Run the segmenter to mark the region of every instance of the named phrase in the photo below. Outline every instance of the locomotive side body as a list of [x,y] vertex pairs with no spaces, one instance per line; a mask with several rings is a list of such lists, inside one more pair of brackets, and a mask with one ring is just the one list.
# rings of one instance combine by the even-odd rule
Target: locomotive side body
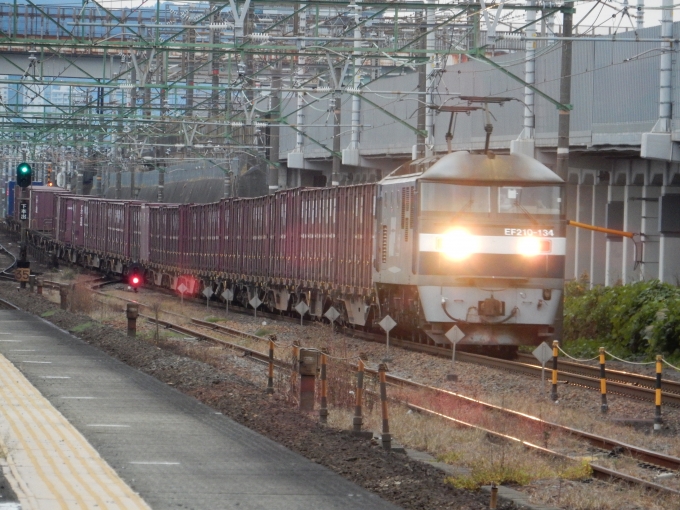
[[376,261],[374,276],[382,315],[390,314],[402,328],[423,332],[438,344],[449,344],[445,334],[455,325],[465,334],[460,343],[464,345],[511,345],[536,344],[551,337],[554,332],[554,324],[561,311],[566,243],[563,204],[563,182],[549,169],[535,160],[521,156],[484,155],[459,152],[445,156],[424,171],[411,173],[397,171],[382,181],[379,198]]

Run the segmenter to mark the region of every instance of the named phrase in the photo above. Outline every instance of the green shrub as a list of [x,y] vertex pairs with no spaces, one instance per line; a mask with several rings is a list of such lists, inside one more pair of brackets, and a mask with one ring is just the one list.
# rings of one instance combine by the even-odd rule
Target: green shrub
[[598,286],[586,291],[582,279],[567,285],[565,292],[564,338],[570,350],[581,355],[595,356],[598,347],[603,346],[618,356],[640,356],[649,358],[659,353],[670,358],[680,357],[680,288],[654,280],[625,285],[606,287]]

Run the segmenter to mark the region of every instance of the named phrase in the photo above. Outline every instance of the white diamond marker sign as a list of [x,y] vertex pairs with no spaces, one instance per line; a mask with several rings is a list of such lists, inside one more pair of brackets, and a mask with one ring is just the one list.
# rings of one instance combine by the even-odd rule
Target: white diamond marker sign
[[553,353],[551,348],[543,341],[532,353],[540,363],[544,366],[553,357]]
[[465,334],[456,324],[450,330],[445,333],[446,338],[454,345],[464,338]]
[[229,289],[225,289],[222,293],[221,295],[224,300],[225,298],[226,305],[226,309],[225,313],[229,314],[228,313],[229,303],[233,298],[233,292]]
[[545,381],[545,366],[548,361],[553,358],[553,352],[549,345],[544,342],[542,342],[532,353],[541,364],[542,366],[542,381],[543,385]]
[[184,294],[188,289],[184,283],[180,283],[177,287],[177,289],[180,293],[181,299],[181,305],[183,308],[183,298]]
[[380,322],[379,324],[383,330],[388,333],[398,324],[388,315],[386,315]]
[[257,317],[257,309],[258,307],[262,302],[259,298],[257,294],[249,301],[249,303],[254,309],[254,316]]
[[[452,371],[453,371],[455,363],[456,344],[465,337],[465,333],[455,324],[452,328],[445,333],[446,338],[451,342],[452,346]],[[457,376],[451,373],[450,380],[457,380]]]
[[308,305],[303,301],[301,301],[293,308],[300,314],[301,320],[301,326],[303,323],[303,319],[305,314],[309,309]]
[[340,314],[335,308],[331,306],[324,315],[332,324],[340,315]]
[[210,299],[213,295],[214,293],[211,287],[207,287],[203,290],[202,294],[206,297],[206,305],[207,309],[209,307]]
[[387,357],[389,354],[389,348],[390,342],[389,333],[397,324],[388,314],[378,323],[381,327],[386,333],[386,356],[383,361],[392,361]]

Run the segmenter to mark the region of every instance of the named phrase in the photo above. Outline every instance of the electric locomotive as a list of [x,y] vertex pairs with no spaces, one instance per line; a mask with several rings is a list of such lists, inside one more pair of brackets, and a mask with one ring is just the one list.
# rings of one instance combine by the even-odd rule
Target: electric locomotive
[[459,327],[460,346],[512,346],[538,343],[550,339],[561,312],[566,245],[564,199],[564,182],[548,168],[534,159],[520,155],[472,154],[468,152],[456,152],[445,155],[432,164],[426,160],[409,162],[385,178],[379,185],[377,209],[376,256],[374,262],[373,279],[382,316],[390,314],[404,334],[410,331],[423,332],[437,344],[450,344],[445,335],[454,326]]

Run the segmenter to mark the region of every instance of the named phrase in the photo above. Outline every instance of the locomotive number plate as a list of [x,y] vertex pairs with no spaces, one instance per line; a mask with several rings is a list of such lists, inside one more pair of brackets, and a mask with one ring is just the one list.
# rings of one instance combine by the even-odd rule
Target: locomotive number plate
[[511,228],[505,228],[503,233],[507,236],[526,236],[549,237],[554,237],[554,229],[533,229]]

